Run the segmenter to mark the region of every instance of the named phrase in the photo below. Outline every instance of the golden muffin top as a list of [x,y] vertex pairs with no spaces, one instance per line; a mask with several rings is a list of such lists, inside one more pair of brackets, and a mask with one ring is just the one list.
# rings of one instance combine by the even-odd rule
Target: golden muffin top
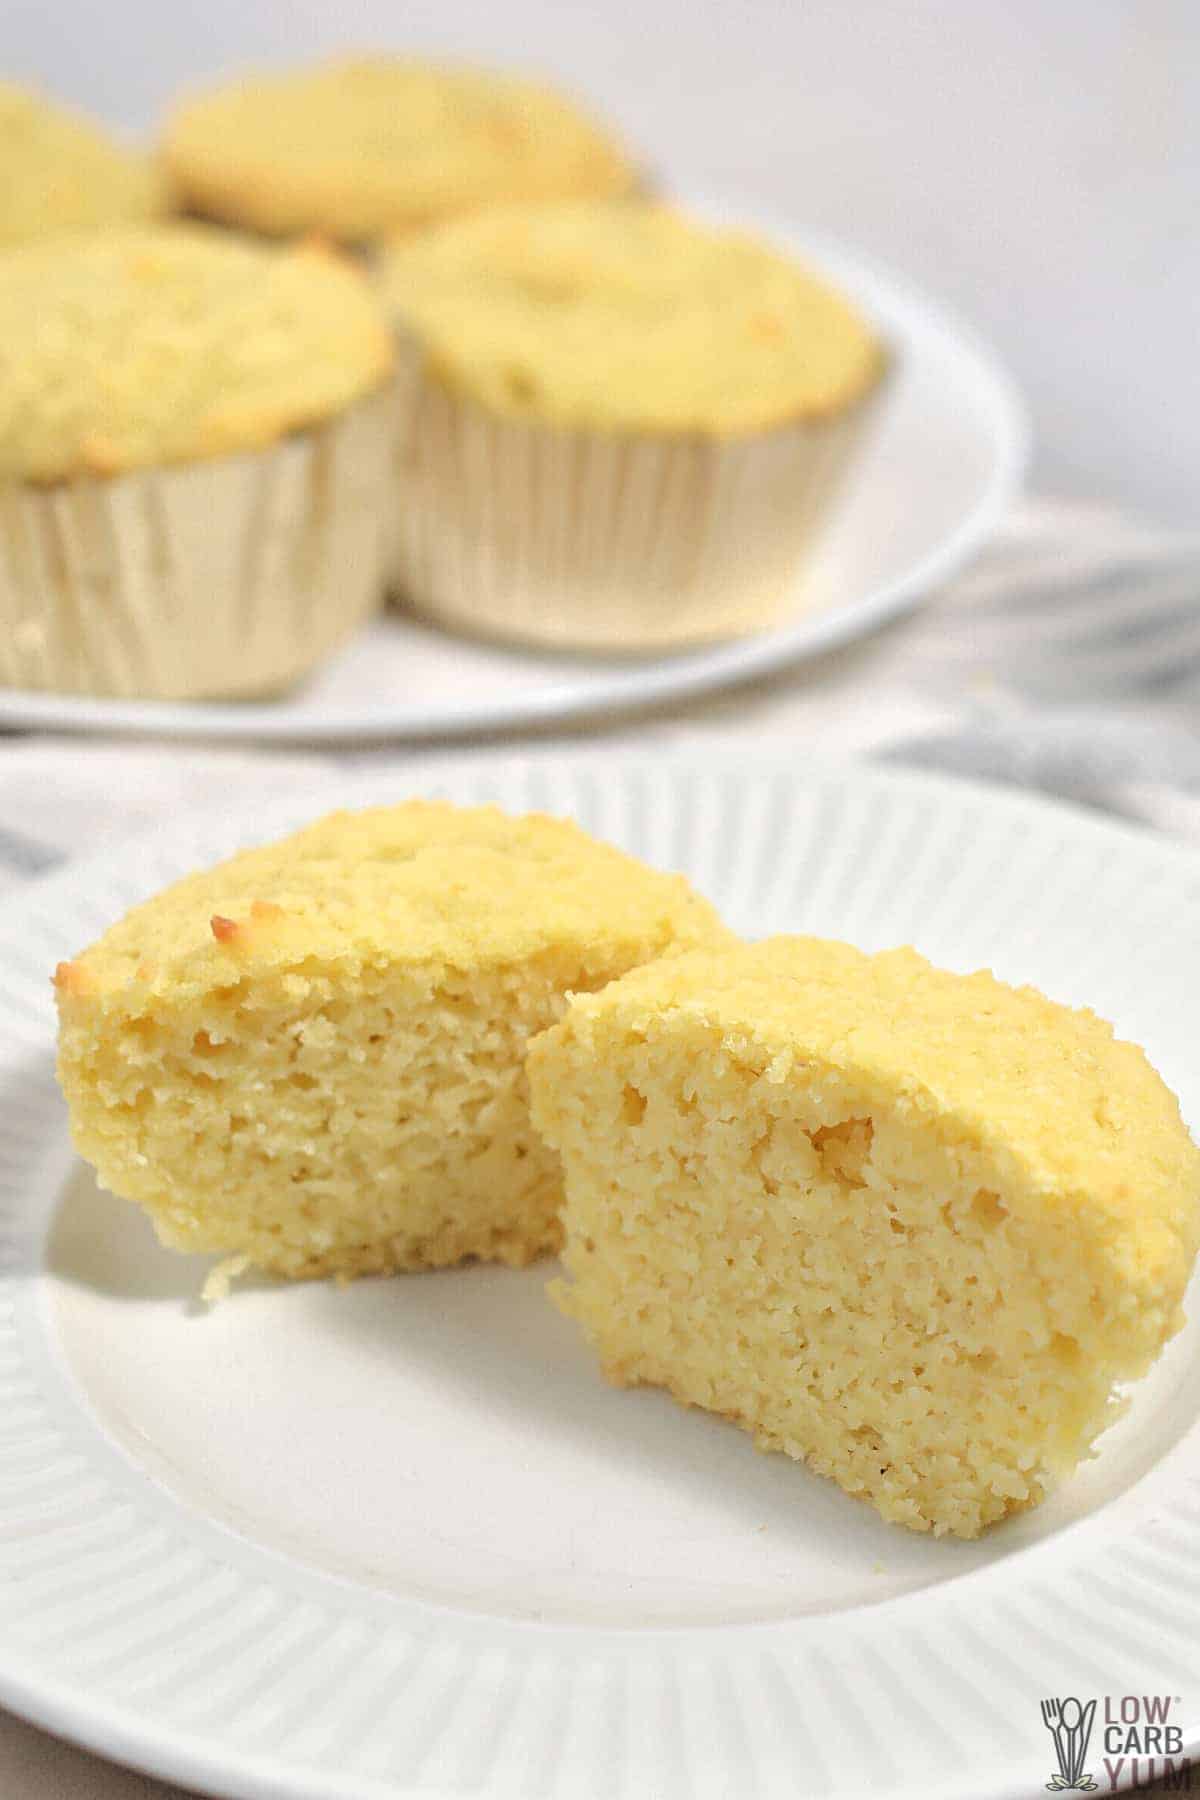
[[561,1041],[603,1033],[609,1025],[634,1036],[690,1023],[720,1032],[722,1051],[781,1085],[808,1063],[837,1070],[853,1084],[866,1110],[876,1103],[995,1156],[1007,1172],[1006,1197],[1023,1194],[1030,1209],[1050,1204],[1087,1208],[1101,1231],[1115,1227],[1141,1266],[1166,1267],[1194,1254],[1200,1233],[1200,1152],[1190,1138],[1173,1095],[1139,1048],[1115,1037],[1112,1027],[1093,1013],[1056,1004],[1031,987],[1012,988],[985,971],[963,976],[937,969],[909,947],[870,956],[846,944],[802,937],[778,937],[713,953],[701,950],[634,972],[595,995],[579,996],[549,1038]]
[[0,81],[0,247],[53,236],[58,233],[142,222],[168,211],[168,193],[164,174],[152,158],[127,149],[112,140],[95,124],[11,82]]
[[333,61],[303,70],[247,78],[183,102],[168,122],[164,149],[171,174],[195,211],[275,235],[313,230],[347,241],[367,240],[500,202],[618,195],[631,189],[636,174],[621,148],[568,98],[529,80],[478,70],[378,56]]
[[418,339],[439,378],[501,414],[572,427],[732,435],[753,433],[798,418],[832,414],[858,399],[878,378],[882,364],[881,345],[852,305],[822,281],[754,237],[705,228],[662,206],[598,203],[495,211],[444,226],[393,247],[383,267],[384,298],[397,321]]
[[65,237],[0,253],[0,475],[44,483],[86,473],[105,475],[257,448],[336,413],[383,381],[393,363],[390,333],[368,280],[355,267],[319,247],[268,248],[205,227],[178,225]]
[[633,942],[649,954],[728,935],[711,907],[680,876],[659,873],[565,821],[535,814],[515,818],[493,807],[459,808],[446,802],[417,802],[332,814],[293,835],[179,882],[129,913],[91,948],[58,971],[59,993],[83,997],[118,993],[151,1009],[196,991],[315,958],[345,960],[347,966],[381,957],[468,970],[512,963],[565,946],[578,950],[584,965],[609,966],[612,947]]

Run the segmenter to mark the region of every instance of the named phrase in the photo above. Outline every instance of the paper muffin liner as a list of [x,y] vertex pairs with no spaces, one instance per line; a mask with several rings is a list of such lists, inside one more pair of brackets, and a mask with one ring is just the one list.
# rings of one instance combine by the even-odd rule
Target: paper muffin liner
[[591,432],[509,419],[450,389],[429,371],[418,349],[402,343],[397,487],[391,565],[393,595],[424,613],[486,635],[564,647],[633,651],[743,635],[771,624],[794,599],[805,556],[875,411],[878,387],[849,409],[827,419],[798,420],[756,435],[736,438]]
[[387,575],[387,515],[394,479],[395,397],[390,384],[343,413],[262,450],[110,477],[83,477],[50,485],[0,481],[0,683],[21,689],[109,697],[170,699],[251,697],[282,689],[312,668],[381,604]]

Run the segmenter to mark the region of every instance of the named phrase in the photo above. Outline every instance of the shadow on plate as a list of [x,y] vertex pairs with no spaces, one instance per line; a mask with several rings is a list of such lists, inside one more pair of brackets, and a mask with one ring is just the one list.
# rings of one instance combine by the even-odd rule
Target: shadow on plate
[[[138,1208],[99,1187],[89,1167],[76,1161],[65,1185],[45,1242],[44,1267],[58,1279],[119,1301],[173,1302],[192,1316],[203,1319],[212,1311],[200,1298],[205,1276],[219,1258],[184,1255],[166,1248],[158,1240],[146,1215]],[[266,1278],[243,1276],[236,1285],[239,1292],[277,1289],[283,1285]]]
[[[243,1279],[215,1312],[197,1299],[211,1260],[163,1250],[141,1211],[98,1190],[89,1172],[77,1166],[64,1189],[47,1245],[47,1270],[57,1281],[133,1310],[166,1308],[180,1316],[187,1334],[211,1332],[210,1346],[236,1341],[239,1369],[262,1365],[264,1333],[286,1351],[288,1375],[274,1387],[267,1436],[324,1428],[308,1414],[301,1367],[313,1354],[338,1379],[378,1398],[379,1418],[401,1420],[414,1391],[446,1420],[455,1440],[498,1428],[524,1465],[577,1463],[581,1482],[592,1468],[650,1488],[653,1506],[696,1503],[725,1517],[740,1534],[764,1533],[763,1546],[826,1545],[833,1564],[845,1569],[844,1599],[822,1598],[821,1611],[940,1583],[1046,1540],[1114,1502],[1124,1501],[1194,1422],[1200,1407],[1199,1331],[1190,1326],[1135,1395],[1131,1415],[1105,1436],[1102,1452],[1038,1510],[1015,1517],[973,1543],[918,1537],[896,1529],[822,1479],[780,1456],[756,1455],[746,1434],[724,1419],[680,1408],[660,1391],[611,1389],[577,1330],[544,1296],[545,1283],[557,1272],[551,1261],[520,1272],[483,1264],[427,1274],[363,1280],[343,1289],[328,1281],[295,1285]],[[237,1432],[261,1417],[262,1390],[252,1383],[215,1392],[205,1401],[209,1432]],[[361,1451],[361,1492],[376,1486],[375,1455],[403,1455],[403,1431]],[[801,1594],[791,1595],[789,1613],[812,1609]],[[337,1386],[324,1405],[337,1407]],[[127,1331],[141,1335],[135,1315]]]

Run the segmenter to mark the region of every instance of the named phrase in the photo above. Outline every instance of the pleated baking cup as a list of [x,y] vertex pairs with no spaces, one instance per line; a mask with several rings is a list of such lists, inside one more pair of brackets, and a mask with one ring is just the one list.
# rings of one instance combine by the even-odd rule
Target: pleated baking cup
[[310,670],[381,604],[386,580],[389,508],[394,481],[395,399],[390,384],[338,416],[259,451],[105,478],[83,477],[50,485],[0,482],[0,683],[20,689],[107,696],[168,699],[261,696],[284,688]]
[[563,429],[502,417],[444,386],[410,353],[401,380],[398,474],[391,573],[393,594],[425,614],[486,635],[567,648],[636,651],[750,634],[794,606],[806,555],[874,413],[877,390],[833,418],[795,421],[744,439],[616,434]]

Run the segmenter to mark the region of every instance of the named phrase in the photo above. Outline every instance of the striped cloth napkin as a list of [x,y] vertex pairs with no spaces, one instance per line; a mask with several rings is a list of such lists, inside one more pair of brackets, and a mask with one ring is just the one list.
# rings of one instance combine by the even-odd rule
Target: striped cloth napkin
[[[802,744],[823,754],[868,755],[1034,788],[1200,840],[1200,540],[1154,530],[1101,507],[1033,501],[1023,506],[974,565],[918,612],[872,637],[774,679],[622,723],[587,727],[549,742],[633,750],[669,740],[679,746]],[[305,787],[319,811],[321,785],[341,772],[403,766],[413,749],[289,753],[26,736],[0,743],[0,882],[16,882],[189,808],[251,805]]]

